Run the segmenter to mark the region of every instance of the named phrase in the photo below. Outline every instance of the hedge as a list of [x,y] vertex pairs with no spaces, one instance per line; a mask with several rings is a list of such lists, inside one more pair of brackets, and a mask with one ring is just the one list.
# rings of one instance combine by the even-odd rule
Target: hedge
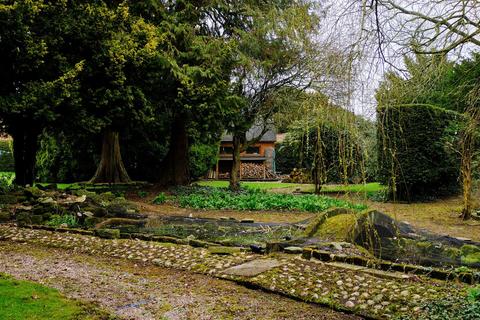
[[10,140],[0,139],[0,172],[4,172],[6,171],[10,172],[14,171],[14,160],[12,150],[12,141]]
[[443,109],[434,106],[421,104],[422,105],[403,105],[392,107],[381,107],[377,109],[377,139],[379,167],[379,182],[389,186],[390,197],[406,201],[434,198],[454,194],[459,190],[460,184],[459,180],[461,159],[457,150],[459,134],[463,121],[462,115],[456,112]]

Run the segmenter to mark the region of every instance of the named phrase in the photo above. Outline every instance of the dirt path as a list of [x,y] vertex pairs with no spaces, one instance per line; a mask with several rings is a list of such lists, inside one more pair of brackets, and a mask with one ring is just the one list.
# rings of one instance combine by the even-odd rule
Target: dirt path
[[273,294],[248,289],[228,281],[216,279],[203,275],[146,265],[137,264],[131,261],[93,256],[51,248],[6,242],[0,242],[0,272],[10,274],[20,279],[32,280],[58,289],[69,297],[95,302],[120,317],[127,319],[330,319],[360,319],[356,317],[347,315],[324,308],[292,300]]

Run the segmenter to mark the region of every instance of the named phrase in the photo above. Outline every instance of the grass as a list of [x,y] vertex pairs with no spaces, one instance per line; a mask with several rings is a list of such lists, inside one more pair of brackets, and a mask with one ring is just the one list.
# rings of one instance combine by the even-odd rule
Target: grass
[[[386,187],[376,182],[371,183],[362,184],[336,185],[324,185],[322,188],[322,193],[374,193],[384,191]],[[287,183],[277,182],[260,182],[244,181],[240,183],[242,187],[246,188],[263,190],[280,189],[284,189],[289,188],[294,189],[299,188],[306,193],[314,193],[314,185],[310,184]],[[195,183],[198,185],[219,188],[227,188],[230,182],[223,180],[205,180]]]
[[[242,187],[247,188],[263,190],[275,189],[280,188],[294,188],[302,186],[301,184],[292,183],[272,182],[266,182],[248,181],[244,181],[240,183]],[[224,180],[206,180],[200,181],[195,183],[200,186],[204,186],[220,188],[225,188],[229,186],[229,182]]]
[[356,210],[363,210],[367,207],[362,204],[356,204],[343,200],[325,196],[313,195],[298,195],[269,193],[260,190],[244,189],[240,192],[232,192],[227,189],[206,187],[194,187],[177,189],[177,200],[181,207],[187,207],[197,209],[216,209],[251,210],[288,210],[314,212],[320,212],[333,207],[350,208]]
[[102,313],[87,305],[74,300],[68,299],[60,294],[57,290],[40,285],[32,282],[16,280],[6,275],[0,274],[0,319],[19,320],[27,319],[38,320],[47,320],[92,319],[109,319],[107,315]]

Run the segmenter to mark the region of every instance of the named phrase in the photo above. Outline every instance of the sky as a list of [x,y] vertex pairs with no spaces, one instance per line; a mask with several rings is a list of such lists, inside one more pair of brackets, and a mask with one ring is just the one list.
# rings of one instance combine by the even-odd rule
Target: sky
[[[441,17],[457,27],[466,33],[480,31],[480,27],[467,24],[469,19],[475,22],[480,20],[480,2],[476,1],[454,0],[379,0],[389,7],[380,7],[377,17],[362,5],[363,0],[317,0],[320,9],[325,11],[320,30],[321,40],[347,51],[355,53],[355,59],[352,65],[357,73],[352,79],[354,90],[347,102],[342,104],[348,109],[367,118],[374,119],[375,115],[376,102],[374,96],[375,92],[383,78],[385,72],[392,70],[403,74],[403,63],[405,55],[412,55],[410,45],[413,33],[427,46],[431,48],[444,48],[458,40],[458,36],[448,32],[447,28],[431,28],[432,24],[427,23],[422,19],[412,19],[412,15],[398,14],[398,10],[392,7],[397,5],[412,11],[416,11],[432,17]],[[468,43],[460,46],[449,52],[449,59],[456,60],[466,58],[478,47]],[[383,33],[377,33],[377,21]],[[463,16],[469,18],[462,20],[456,17]],[[429,39],[435,39],[430,44]],[[479,37],[475,35],[474,39]]]

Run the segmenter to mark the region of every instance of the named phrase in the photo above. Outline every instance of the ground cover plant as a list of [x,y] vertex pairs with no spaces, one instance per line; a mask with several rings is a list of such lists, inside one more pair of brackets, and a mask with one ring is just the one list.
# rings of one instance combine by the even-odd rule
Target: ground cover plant
[[245,210],[292,210],[314,212],[320,212],[333,207],[348,208],[358,210],[363,210],[367,207],[362,204],[354,204],[347,201],[324,196],[314,195],[302,195],[280,194],[268,193],[262,190],[248,189],[242,189],[238,192],[233,192],[223,188],[197,187],[183,187],[176,188],[174,192],[177,196],[176,200],[181,207],[188,207],[196,209],[222,209]]
[[97,310],[91,306],[81,303],[77,301],[68,299],[63,296],[55,289],[49,288],[32,282],[16,280],[6,275],[0,274],[0,319],[18,320],[31,319],[39,320],[46,319],[52,320],[87,319],[109,319],[109,316]]

